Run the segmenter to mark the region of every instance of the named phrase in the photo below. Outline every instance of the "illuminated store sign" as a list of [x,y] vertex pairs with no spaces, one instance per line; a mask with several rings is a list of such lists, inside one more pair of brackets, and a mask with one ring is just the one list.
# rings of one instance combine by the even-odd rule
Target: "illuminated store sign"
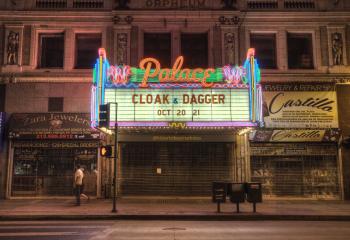
[[260,82],[260,71],[254,56],[254,49],[248,50],[247,59],[243,66],[225,66],[221,68],[196,68],[192,69],[182,68],[185,60],[182,56],[178,57],[171,68],[163,68],[158,60],[153,58],[146,58],[140,61],[139,68],[127,66],[110,66],[105,56],[105,50],[99,49],[100,56],[95,65],[92,92],[92,127],[98,127],[98,104],[117,103],[118,107],[116,113],[116,104],[111,104],[111,125],[117,120],[119,127],[171,127],[178,124],[172,124],[179,122],[186,127],[220,127],[255,126],[259,124],[262,118],[261,109],[262,103]]

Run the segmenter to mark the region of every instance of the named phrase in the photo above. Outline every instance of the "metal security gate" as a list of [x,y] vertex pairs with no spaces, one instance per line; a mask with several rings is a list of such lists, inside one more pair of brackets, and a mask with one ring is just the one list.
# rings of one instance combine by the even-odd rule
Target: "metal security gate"
[[318,199],[338,199],[340,195],[338,178],[337,157],[334,155],[318,155],[314,156],[251,156],[251,175],[252,181],[262,182],[263,186],[263,191],[265,196],[285,197],[302,197]]
[[13,168],[12,177],[11,196],[68,196],[73,194],[73,181],[74,169],[77,164],[84,168],[84,174],[85,192],[90,195],[96,195],[96,175],[92,172],[97,166],[97,148],[85,148],[69,147],[76,144],[73,142],[41,142],[37,145],[63,145],[68,147],[56,147],[58,148],[45,147],[18,147],[21,146],[30,146],[34,142],[16,142],[17,147],[14,148],[13,159]]
[[146,143],[123,143],[122,148],[121,167],[120,176],[121,188],[119,192],[123,195],[150,195],[154,196],[158,195],[201,196],[209,196],[211,193],[211,187],[212,181],[219,180],[227,180],[231,179],[232,173],[232,164],[230,150],[232,144],[226,143],[193,143],[185,142],[181,143],[175,142],[162,143],[148,142]]

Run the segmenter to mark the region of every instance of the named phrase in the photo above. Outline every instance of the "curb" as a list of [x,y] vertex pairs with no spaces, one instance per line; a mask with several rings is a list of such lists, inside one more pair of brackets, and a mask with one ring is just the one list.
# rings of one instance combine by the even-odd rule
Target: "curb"
[[224,215],[220,214],[214,215],[202,215],[166,214],[151,214],[143,215],[145,214],[135,215],[128,214],[104,215],[16,215],[9,215],[5,216],[0,214],[0,221],[53,221],[58,220],[62,221],[73,220],[139,220],[151,220],[155,221],[158,220],[169,221],[173,220],[182,221],[350,221],[350,215],[275,215],[261,214],[257,214],[241,215]]

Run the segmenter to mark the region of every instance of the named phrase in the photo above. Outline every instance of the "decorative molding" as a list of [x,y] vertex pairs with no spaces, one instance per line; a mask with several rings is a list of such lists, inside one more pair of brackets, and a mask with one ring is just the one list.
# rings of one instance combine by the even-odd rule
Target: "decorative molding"
[[224,35],[224,46],[225,52],[224,50],[225,56],[225,60],[224,64],[234,65],[235,63],[235,37],[234,33],[230,32],[226,32]]
[[218,20],[219,20],[220,24],[225,25],[236,25],[240,22],[240,18],[237,16],[233,16],[232,18],[228,18],[224,16],[220,16]]
[[332,37],[331,35],[332,41],[332,50],[333,64],[336,65],[342,65],[344,64],[343,57],[343,41],[342,34],[338,32],[332,33]]
[[116,60],[117,58],[116,64],[119,65],[126,65],[128,62],[127,55],[128,37],[127,33],[118,33],[116,36],[117,45]]

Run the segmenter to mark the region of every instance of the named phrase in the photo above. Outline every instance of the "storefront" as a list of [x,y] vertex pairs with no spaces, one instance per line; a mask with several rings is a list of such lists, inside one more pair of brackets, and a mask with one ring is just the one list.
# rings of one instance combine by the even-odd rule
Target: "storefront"
[[91,130],[90,125],[89,114],[79,113],[35,113],[31,114],[12,114],[10,121],[10,154],[9,163],[7,197],[19,197],[28,196],[32,197],[49,196],[72,196],[73,177],[75,166],[79,165],[84,168],[85,177],[86,193],[90,195],[96,196],[99,183],[99,177],[95,170],[98,169],[98,161],[99,133]]
[[123,196],[136,195],[149,195],[166,196],[170,195],[185,196],[210,196],[212,181],[223,180],[227,181],[242,180],[237,178],[237,173],[243,170],[236,165],[243,165],[243,155],[237,160],[237,152],[241,155],[244,144],[236,141],[238,131],[246,128],[259,126],[261,122],[261,102],[260,73],[255,59],[253,49],[249,51],[245,64],[241,67],[226,66],[222,68],[194,69],[182,69],[184,58],[179,56],[171,69],[162,68],[157,59],[149,58],[141,60],[138,68],[126,66],[110,66],[105,56],[105,52],[100,49],[100,57],[97,62],[94,71],[94,84],[92,88],[92,126],[97,128],[99,124],[99,104],[110,104],[111,109],[110,114],[110,126],[111,130],[117,123],[119,129],[118,144],[119,153],[118,164],[118,194]]
[[144,132],[143,137],[135,136],[131,140],[129,132],[129,137],[125,136],[121,136],[121,148],[119,186],[119,193],[124,196],[137,195],[155,195],[159,196],[163,195],[190,196],[207,196],[211,194],[211,182],[219,180],[228,180],[233,179],[233,165],[234,159],[233,150],[234,135],[220,130],[221,136],[217,136],[211,131],[204,135],[198,133],[192,136],[180,134],[160,134],[158,130],[152,134]]
[[341,175],[341,166],[338,155],[338,144],[340,133],[338,126],[337,100],[334,85],[320,84],[293,84],[287,85],[277,84],[272,85],[265,84],[264,89],[264,120],[267,128],[254,131],[250,137],[251,161],[251,180],[262,182],[265,196],[270,197],[308,198],[315,199],[338,199],[342,198]]

